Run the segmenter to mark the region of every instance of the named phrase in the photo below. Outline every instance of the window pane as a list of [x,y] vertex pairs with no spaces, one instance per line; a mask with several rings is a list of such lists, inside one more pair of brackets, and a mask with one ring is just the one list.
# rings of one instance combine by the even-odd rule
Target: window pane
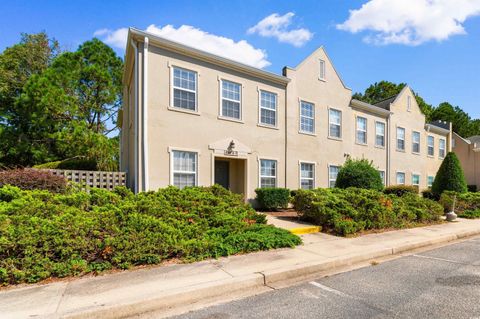
[[222,100],[222,115],[226,117],[232,117],[230,118],[240,119],[240,103],[227,100]]
[[276,124],[276,111],[275,111],[268,109],[263,109],[262,107],[261,112],[261,123],[270,125],[275,126]]
[[405,173],[397,173],[397,184],[405,184]]
[[276,110],[276,94],[264,91],[261,91],[261,107],[267,108],[272,110]]
[[339,167],[337,166],[329,166],[329,187],[333,188],[335,185],[339,169]]
[[417,153],[421,152],[420,151],[420,133],[418,132],[413,132],[412,137],[412,152]]
[[180,88],[189,89],[187,90],[195,91],[196,89],[196,73],[191,71],[186,70],[177,68],[174,68],[174,86]]
[[240,86],[239,84],[223,80],[222,83],[222,97],[225,98],[237,101],[240,101]]
[[401,128],[397,128],[397,149],[401,150],[405,150],[405,129]]
[[196,186],[196,178],[197,154],[193,152],[173,151],[173,185],[182,188],[188,186]]
[[261,179],[261,183],[260,187],[263,188],[272,188],[276,187],[276,178],[272,178],[262,177]]
[[319,75],[320,79],[325,79],[325,62],[324,60],[320,60],[319,62],[320,68],[320,72],[319,72],[320,74]]
[[277,100],[276,94],[264,91],[261,91],[260,108],[260,122],[264,124],[275,126],[276,124],[276,98]]
[[276,177],[276,161],[274,160],[261,160],[261,169],[260,174],[261,176]]
[[191,110],[195,110],[196,108],[196,100],[195,93],[190,92],[181,90],[179,89],[174,89],[174,107],[178,107],[187,109]]
[[432,136],[428,136],[427,142],[428,146],[428,155],[430,156],[434,156],[434,137]]
[[419,185],[420,181],[420,176],[416,174],[413,174],[412,177],[412,184],[415,185]]

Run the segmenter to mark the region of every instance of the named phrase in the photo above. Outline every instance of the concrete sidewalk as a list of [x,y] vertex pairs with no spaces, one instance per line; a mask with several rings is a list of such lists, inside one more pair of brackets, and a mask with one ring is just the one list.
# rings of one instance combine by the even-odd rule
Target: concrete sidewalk
[[191,264],[165,266],[73,280],[42,285],[33,285],[0,291],[0,315],[2,319],[15,318],[124,318],[155,311],[155,318],[164,315],[171,314],[172,309],[184,308],[188,310],[200,303],[207,303],[211,300],[219,301],[232,296],[245,296],[263,292],[269,289],[297,282],[351,265],[432,245],[445,243],[458,239],[480,234],[480,220],[461,220],[457,222],[412,229],[373,234],[355,238],[339,238],[320,233],[303,235],[304,244],[294,249],[283,249],[224,258]]

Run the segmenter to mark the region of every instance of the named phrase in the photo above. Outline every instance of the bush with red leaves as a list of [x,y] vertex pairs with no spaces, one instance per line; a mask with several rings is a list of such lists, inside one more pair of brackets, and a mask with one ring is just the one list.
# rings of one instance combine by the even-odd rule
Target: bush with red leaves
[[60,193],[65,191],[67,187],[67,180],[60,176],[56,176],[51,173],[52,172],[32,169],[11,169],[0,171],[0,187],[7,185],[16,186],[24,190],[46,190],[57,193]]

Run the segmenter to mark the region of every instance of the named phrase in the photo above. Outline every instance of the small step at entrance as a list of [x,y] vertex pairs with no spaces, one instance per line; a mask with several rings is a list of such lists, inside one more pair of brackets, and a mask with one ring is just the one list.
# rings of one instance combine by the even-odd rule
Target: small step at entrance
[[321,231],[321,227],[299,220],[295,211],[286,211],[284,212],[269,212],[265,213],[267,217],[267,223],[275,226],[281,228],[288,230],[294,234],[299,235],[317,233]]

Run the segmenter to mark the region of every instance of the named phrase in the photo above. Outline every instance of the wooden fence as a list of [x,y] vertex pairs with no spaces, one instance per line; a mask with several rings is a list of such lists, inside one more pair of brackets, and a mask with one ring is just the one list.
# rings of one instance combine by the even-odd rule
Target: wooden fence
[[48,170],[54,174],[52,175],[63,176],[69,181],[81,184],[88,188],[94,187],[98,188],[102,188],[106,189],[111,190],[117,186],[126,186],[126,172],[93,171],[74,170],[52,169]]

